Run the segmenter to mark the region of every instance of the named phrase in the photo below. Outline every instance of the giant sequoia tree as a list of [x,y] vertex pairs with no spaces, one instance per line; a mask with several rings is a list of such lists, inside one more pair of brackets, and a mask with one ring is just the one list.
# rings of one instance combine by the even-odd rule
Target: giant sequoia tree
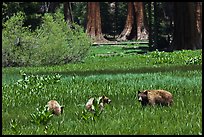
[[137,37],[137,40],[147,40],[148,38],[147,25],[145,13],[144,8],[144,3],[142,2],[134,2],[134,7],[136,16],[137,28],[137,35],[136,33]]
[[103,36],[102,34],[101,23],[100,6],[99,2],[88,2],[88,8],[87,6],[88,11],[87,18],[87,22],[86,33],[96,42],[102,42],[107,41]]
[[[132,2],[128,2],[128,11],[127,16],[126,23],[123,30],[119,36],[118,36],[117,40],[120,41],[124,41],[128,39],[130,39],[131,36],[133,38],[134,37],[136,33],[135,33],[133,28],[135,24],[134,23],[134,19],[133,8],[133,4]],[[130,35],[132,34],[133,36]]]
[[118,40],[120,41],[132,39],[142,40],[146,40],[148,39],[147,26],[145,24],[145,18],[144,7],[143,2],[128,2],[128,12],[126,22],[124,29],[121,33],[117,39]]
[[202,31],[199,31],[199,30],[196,24],[197,23],[196,5],[198,3],[194,2],[174,2],[174,11],[175,9],[174,16],[174,28],[173,45],[173,49],[179,50],[182,49],[198,49],[202,48]]

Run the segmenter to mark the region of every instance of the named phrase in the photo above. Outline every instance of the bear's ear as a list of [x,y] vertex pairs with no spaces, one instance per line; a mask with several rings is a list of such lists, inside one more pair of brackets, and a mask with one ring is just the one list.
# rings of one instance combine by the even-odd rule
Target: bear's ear
[[49,106],[47,105],[46,104],[44,108],[47,110],[48,110]]
[[64,106],[61,106],[61,114],[62,114],[64,110]]
[[141,93],[138,89],[138,94]]
[[105,97],[105,95],[103,95],[102,98],[103,100]]
[[148,91],[146,89],[143,93],[147,95]]

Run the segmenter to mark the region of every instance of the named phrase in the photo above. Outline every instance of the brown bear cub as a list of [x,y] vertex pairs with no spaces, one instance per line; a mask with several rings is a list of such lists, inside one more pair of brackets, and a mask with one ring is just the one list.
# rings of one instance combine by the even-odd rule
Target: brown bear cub
[[58,116],[63,113],[63,111],[64,107],[59,105],[59,103],[55,100],[50,100],[47,104],[46,106],[48,111],[49,111],[53,112],[51,113]]
[[173,97],[171,93],[165,90],[145,90],[141,92],[139,90],[138,93],[138,101],[141,102],[142,106],[150,105],[152,106],[157,105],[168,106],[172,105],[173,101]]
[[100,111],[101,110],[105,109],[104,108],[105,103],[106,104],[110,104],[111,102],[111,100],[107,97],[103,95],[103,96],[100,97],[96,99],[94,98],[90,98],[86,104],[85,106],[87,110],[91,111],[95,111],[94,104],[93,106],[95,100],[96,102],[97,100],[97,104],[99,104]]

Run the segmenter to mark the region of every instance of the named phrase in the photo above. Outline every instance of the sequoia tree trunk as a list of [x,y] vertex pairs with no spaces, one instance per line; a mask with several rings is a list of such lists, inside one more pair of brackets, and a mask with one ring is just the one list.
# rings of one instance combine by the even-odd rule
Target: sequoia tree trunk
[[87,22],[86,33],[92,38],[94,42],[107,42],[107,40],[103,37],[101,27],[101,22],[100,7],[99,2],[88,2],[88,8],[87,6],[88,11],[87,18]]
[[145,24],[146,19],[144,13],[144,6],[143,2],[134,2],[135,12],[136,16],[137,28],[137,40],[147,40],[148,38],[148,34]]
[[202,47],[202,35],[200,35],[198,30],[196,26],[196,3],[194,2],[174,2],[174,6],[175,10],[174,15],[174,32],[173,41],[172,45],[173,49],[177,50],[186,49],[201,49]]
[[128,2],[128,10],[126,22],[125,26],[123,30],[119,36],[118,36],[117,40],[120,41],[125,41],[129,39],[127,38],[131,36],[130,35],[133,29],[134,21],[134,17],[133,12],[134,14],[133,4],[132,2]]
[[146,27],[145,20],[144,7],[143,2],[128,2],[128,12],[125,26],[123,30],[120,35],[119,35],[117,39],[118,41],[122,41],[134,39],[141,40],[146,40],[148,39],[148,35]]

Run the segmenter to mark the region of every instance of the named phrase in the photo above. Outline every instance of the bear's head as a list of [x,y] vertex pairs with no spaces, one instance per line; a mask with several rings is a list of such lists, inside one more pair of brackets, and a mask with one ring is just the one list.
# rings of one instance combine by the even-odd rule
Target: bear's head
[[138,97],[138,101],[141,102],[142,105],[147,105],[148,101],[148,91],[146,90],[142,92],[140,91],[139,90],[137,95]]
[[63,111],[64,107],[62,106],[58,106],[60,107],[55,107],[53,112],[55,115],[59,115],[63,113]]
[[107,96],[103,95],[100,99],[101,100],[98,102],[102,102],[104,104],[110,104],[111,102],[111,101]]

